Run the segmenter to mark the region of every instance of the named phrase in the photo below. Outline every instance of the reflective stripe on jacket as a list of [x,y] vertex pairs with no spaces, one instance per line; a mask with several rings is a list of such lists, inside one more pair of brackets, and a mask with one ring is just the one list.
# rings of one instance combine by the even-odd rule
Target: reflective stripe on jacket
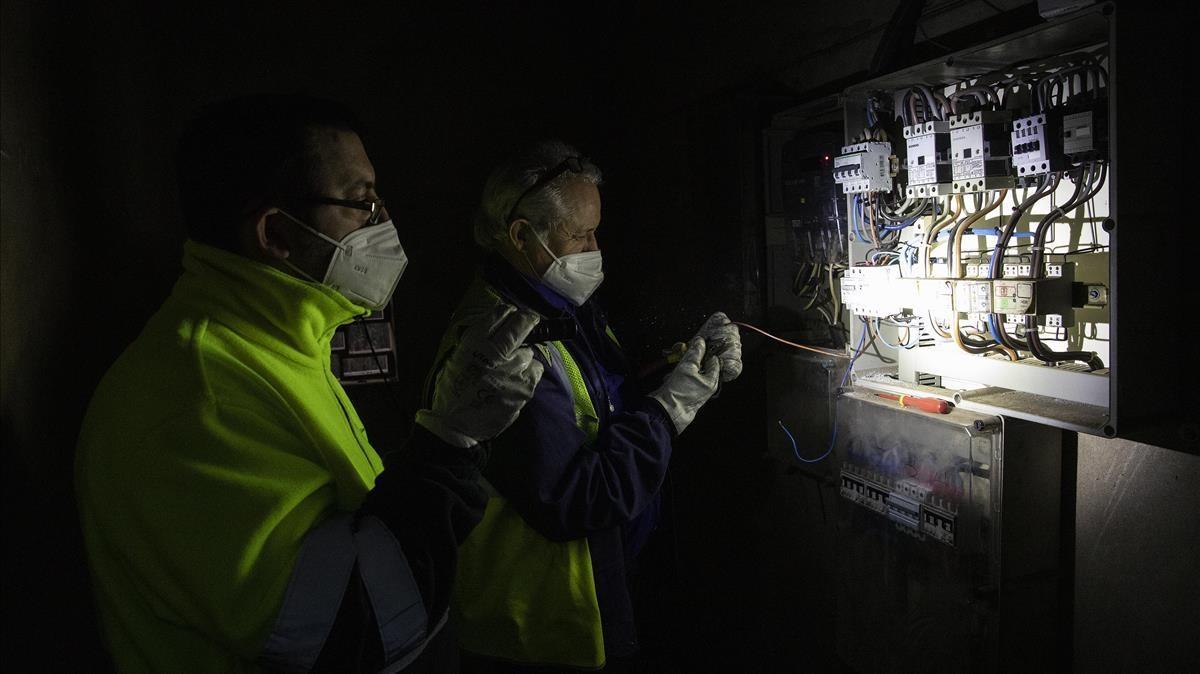
[[[505,602],[491,601],[490,606],[502,614],[494,622],[507,621],[507,632],[490,627],[475,629],[468,622],[459,629],[464,648],[481,655],[534,664],[598,667],[608,657],[631,653],[637,647],[626,578],[627,559],[622,539],[626,527],[653,509],[671,451],[673,426],[659,404],[623,387],[624,357],[608,333],[603,313],[590,301],[580,308],[564,307],[548,290],[525,278],[498,256],[490,257],[453,317],[441,350],[445,354],[464,328],[500,301],[517,304],[547,316],[572,316],[581,331],[570,343],[538,350],[535,355],[546,364],[546,373],[516,421],[493,441],[484,473],[498,495],[515,543],[504,539],[501,526],[485,524],[474,532],[460,555],[460,567],[498,576],[496,562],[516,566],[507,559],[524,549],[544,549],[518,543],[532,539],[561,545],[557,566],[535,561],[527,566],[542,572],[522,571],[527,579],[507,591]],[[585,542],[601,627],[599,640],[595,637],[594,624],[586,574],[560,573],[564,569],[583,569],[581,556],[567,553],[583,549]],[[575,616],[555,622],[537,617],[537,603],[554,603],[544,613],[553,615],[571,601],[588,607]],[[490,604],[458,587],[455,604],[465,600],[477,609]],[[522,641],[533,629],[516,630],[518,610],[522,626],[538,621],[535,648]],[[570,577],[571,583],[556,583],[555,600],[546,599],[550,578]],[[564,350],[578,376],[568,376]],[[582,415],[584,400],[592,411]],[[585,416],[599,419],[580,425]],[[459,582],[470,586],[473,580],[460,578]]]
[[[587,538],[553,542],[530,527],[501,495],[491,497],[483,520],[460,549],[454,608],[460,622],[460,644],[468,651],[510,661],[598,668],[604,666],[605,656],[601,619]],[[577,364],[561,342],[554,342],[542,352],[550,365],[544,376],[563,377],[573,393],[577,423],[590,442],[595,441],[598,426],[595,408],[585,387]]]
[[[587,537],[553,542],[528,525],[504,497],[493,491],[483,519],[460,548],[453,607],[458,623],[460,645],[469,652],[510,661],[600,668],[605,662],[600,612],[595,589]],[[574,398],[576,425],[594,443],[598,427],[597,415],[577,364],[560,341],[538,349],[547,366],[544,376],[558,377]],[[495,289],[477,279],[466,294],[441,345],[426,389],[431,392],[445,356],[453,351],[463,330],[502,300]]]

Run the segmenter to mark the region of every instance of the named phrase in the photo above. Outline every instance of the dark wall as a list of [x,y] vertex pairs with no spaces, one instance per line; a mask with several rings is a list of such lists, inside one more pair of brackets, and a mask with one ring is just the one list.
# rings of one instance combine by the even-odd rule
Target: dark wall
[[[34,651],[48,670],[91,670],[104,658],[94,623],[73,504],[70,462],[80,419],[97,380],[165,297],[177,275],[183,233],[177,212],[171,155],[174,138],[197,107],[216,98],[259,91],[308,91],[353,105],[368,127],[366,146],[412,262],[395,296],[401,381],[389,395],[375,387],[353,391],[375,443],[384,449],[407,432],[423,377],[446,319],[479,258],[467,225],[488,168],[514,147],[534,138],[560,137],[576,144],[606,171],[601,236],[609,276],[600,293],[625,344],[639,357],[687,337],[711,310],[753,320],[759,316],[760,133],[772,113],[799,102],[799,94],[864,74],[896,2],[831,3],[761,2],[678,10],[661,3],[513,4],[415,9],[396,3],[241,3],[236,7],[174,3],[3,0],[2,81],[3,217],[2,350],[5,561],[3,664]],[[647,554],[639,587],[650,659],[694,672],[716,665],[733,672],[749,664],[784,672],[802,658],[816,669],[832,669],[830,559],[821,511],[834,495],[766,451],[764,345],[747,337],[747,372],[708,407],[678,445],[667,493],[670,516]],[[927,2],[918,39],[928,55],[957,30],[1024,2]],[[1134,522],[1118,518],[1103,529],[1103,540],[1132,541]],[[1179,571],[1125,587],[1161,591],[1178,586]],[[1163,520],[1162,537],[1193,535],[1194,522]],[[1137,619],[1146,627],[1171,614],[1147,608]],[[1104,488],[1116,479],[1103,472],[1079,490]],[[1113,603],[1090,602],[1087,609],[1117,613]],[[1152,513],[1170,507],[1150,499]]]

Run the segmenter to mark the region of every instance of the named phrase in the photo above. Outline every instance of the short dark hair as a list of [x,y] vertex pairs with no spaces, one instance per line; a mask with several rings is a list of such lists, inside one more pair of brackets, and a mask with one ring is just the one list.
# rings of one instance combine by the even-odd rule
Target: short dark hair
[[177,147],[176,164],[181,206],[188,235],[193,240],[229,250],[236,248],[236,224],[255,208],[274,203],[285,206],[308,190],[315,171],[315,132],[324,128],[360,133],[358,121],[348,109],[337,103],[301,94],[261,94],[220,101],[204,108],[183,134]]

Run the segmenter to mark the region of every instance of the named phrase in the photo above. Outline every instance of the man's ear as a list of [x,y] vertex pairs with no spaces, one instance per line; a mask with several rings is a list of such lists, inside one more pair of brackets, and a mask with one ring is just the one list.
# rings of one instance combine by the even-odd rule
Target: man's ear
[[523,252],[528,238],[529,221],[523,218],[518,218],[508,225],[507,235],[509,242],[515,250]]
[[257,252],[262,258],[270,260],[282,260],[289,257],[291,246],[284,232],[284,228],[288,225],[286,216],[282,214],[279,208],[270,207],[261,209],[252,216],[252,242]]

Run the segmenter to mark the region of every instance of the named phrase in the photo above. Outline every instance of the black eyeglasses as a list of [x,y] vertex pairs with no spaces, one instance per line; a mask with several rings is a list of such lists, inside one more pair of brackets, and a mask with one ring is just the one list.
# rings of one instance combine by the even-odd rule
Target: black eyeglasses
[[583,173],[587,158],[580,156],[573,156],[567,158],[545,173],[518,197],[508,215],[507,224],[511,224],[516,218],[516,214],[522,201],[531,194],[536,192],[557,178],[568,170],[574,173]]
[[333,205],[352,208],[369,212],[369,215],[365,225],[373,225],[378,224],[384,213],[386,212],[384,199],[380,199],[376,201],[367,201],[349,200],[327,197],[307,197],[305,201],[316,204]]

